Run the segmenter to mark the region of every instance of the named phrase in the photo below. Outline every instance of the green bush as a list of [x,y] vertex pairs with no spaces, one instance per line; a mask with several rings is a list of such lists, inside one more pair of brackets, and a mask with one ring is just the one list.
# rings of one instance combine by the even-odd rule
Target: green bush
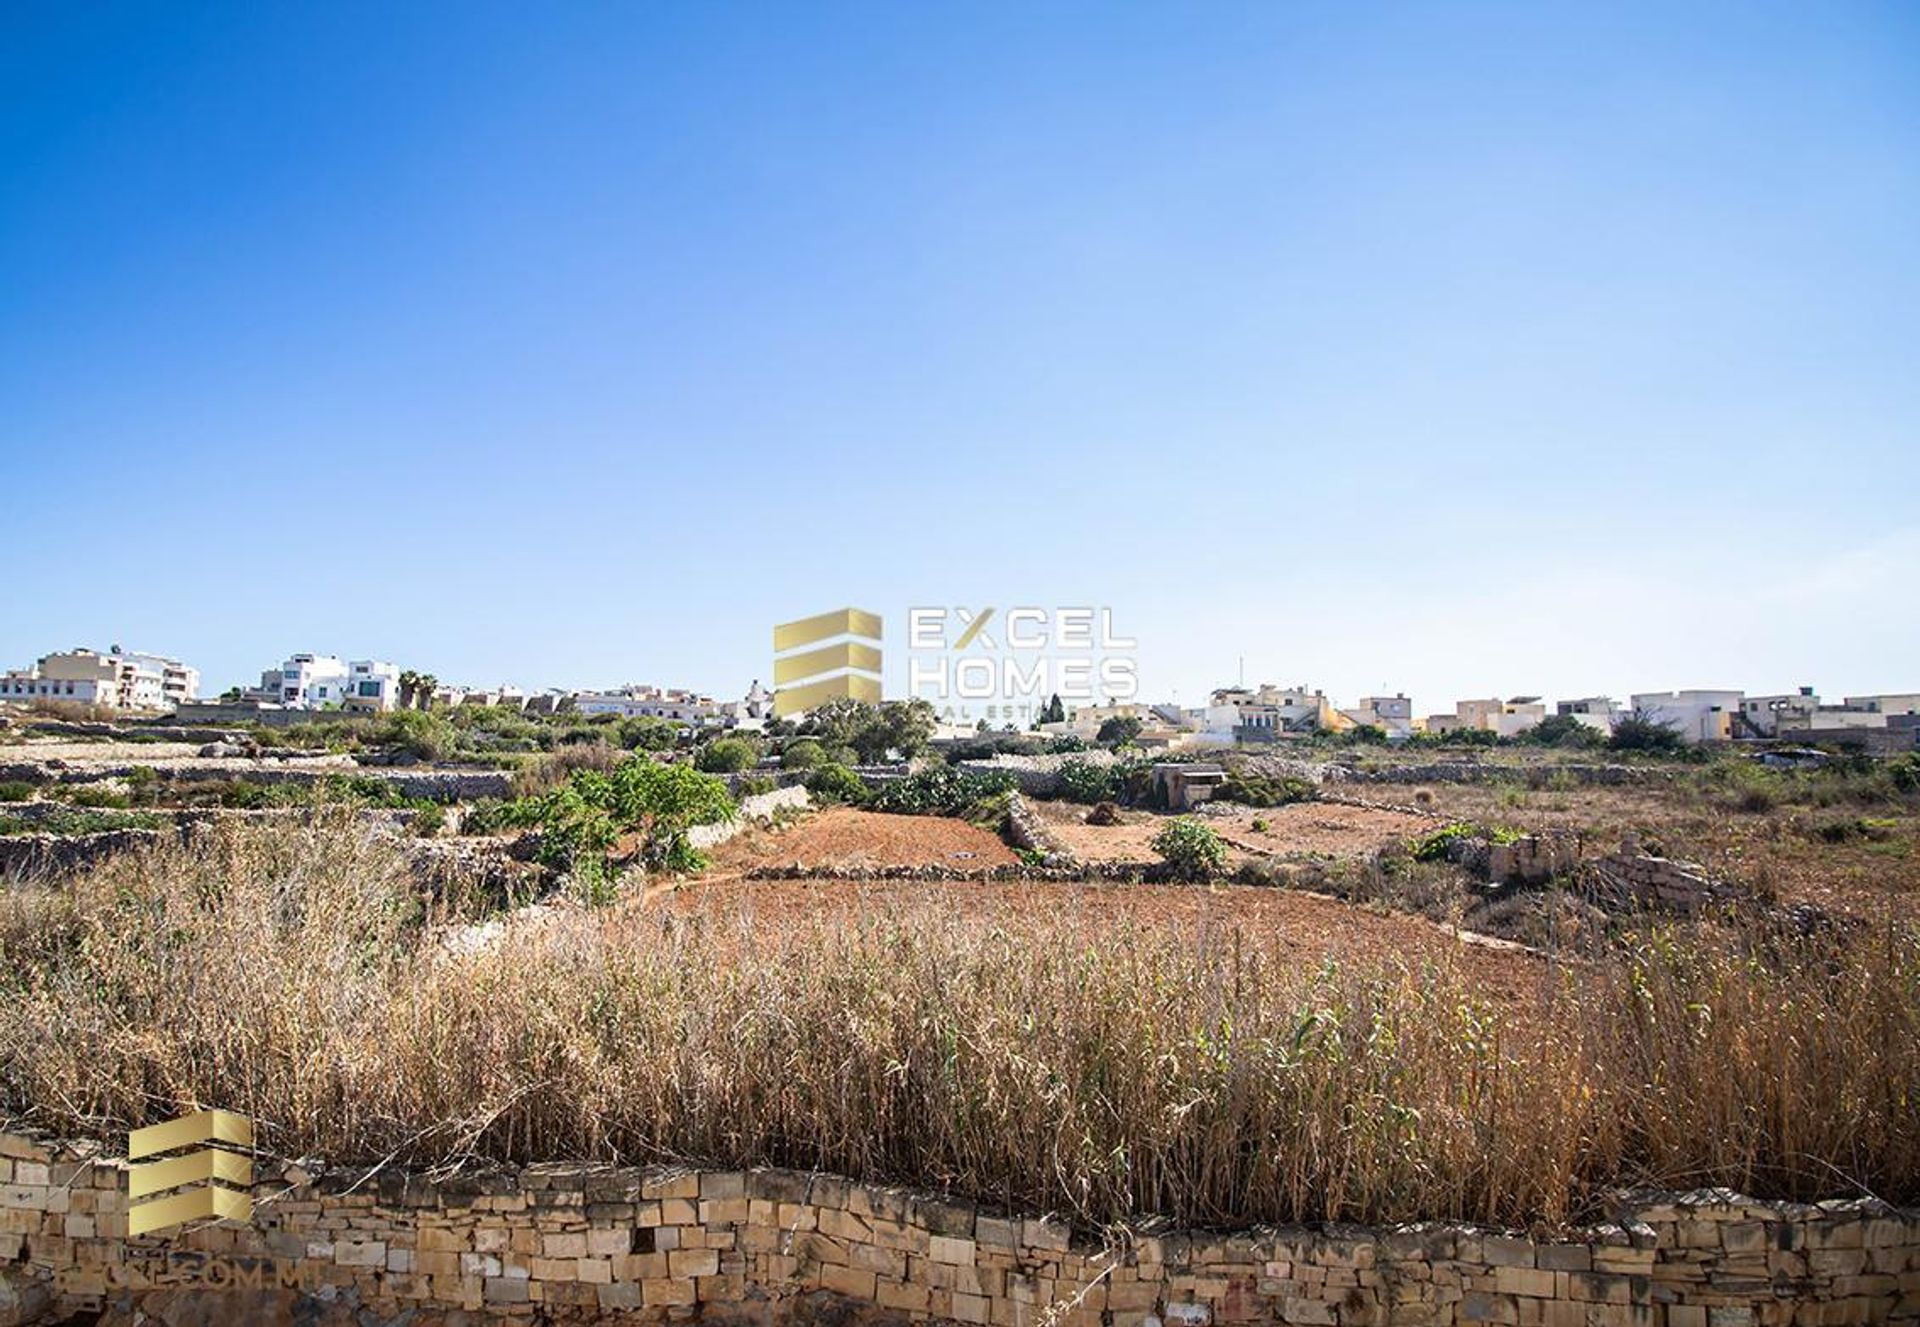
[[735,797],[739,799],[766,794],[777,790],[780,785],[774,776],[763,774],[749,774],[741,777],[735,785]]
[[497,814],[504,825],[538,830],[541,836],[539,860],[571,873],[589,901],[605,900],[610,852],[622,836],[637,831],[641,836],[640,860],[647,866],[674,872],[699,870],[707,859],[687,841],[686,831],[695,825],[732,820],[737,810],[723,780],[685,765],[660,764],[644,757],[633,757],[608,774],[578,770],[565,785],[546,794],[510,803]]
[[1459,820],[1449,824],[1430,834],[1416,838],[1408,846],[1409,854],[1415,861],[1430,862],[1450,860],[1451,851],[1457,843],[1469,840],[1482,839],[1495,844],[1509,844],[1523,836],[1521,831],[1507,827],[1490,827]]
[[788,743],[780,754],[782,769],[793,770],[809,770],[828,762],[825,750],[819,741],[809,738],[803,738]]
[[815,767],[807,776],[805,786],[813,799],[824,804],[840,804],[859,805],[867,799],[868,789],[860,777],[844,764],[830,762]]
[[695,758],[696,767],[702,771],[713,773],[740,773],[754,768],[759,759],[759,751],[756,745],[744,738],[728,737],[714,740],[701,747]]
[[34,794],[34,786],[27,781],[0,781],[0,802],[16,803],[31,800]]
[[1634,716],[1621,719],[1615,725],[1608,744],[1613,750],[1663,754],[1676,753],[1686,746],[1678,731],[1663,724]]
[[1058,769],[1059,791],[1069,801],[1091,805],[1114,800],[1120,795],[1119,766],[1076,759],[1062,761]]
[[131,804],[131,797],[126,793],[101,787],[82,786],[73,788],[66,793],[66,800],[79,807],[99,809],[127,809]]
[[947,764],[918,771],[906,777],[881,785],[871,800],[872,809],[907,814],[961,815],[973,804],[1014,788],[1014,777],[1005,771],[982,772],[963,771]]
[[1215,790],[1214,799],[1253,807],[1266,808],[1315,800],[1319,794],[1316,785],[1308,779],[1291,776],[1274,776],[1251,770],[1230,772]]
[[1574,716],[1555,714],[1544,719],[1540,723],[1522,733],[1518,740],[1529,745],[1579,749],[1595,748],[1605,744],[1608,739],[1600,731],[1582,722]]
[[1139,718],[1115,716],[1102,722],[1096,734],[1095,741],[1098,745],[1114,749],[1131,744],[1137,739],[1143,728],[1143,722]]
[[1183,817],[1170,822],[1151,840],[1151,846],[1179,878],[1193,880],[1211,880],[1223,871],[1227,860],[1226,847],[1217,834],[1209,827],[1196,820]]

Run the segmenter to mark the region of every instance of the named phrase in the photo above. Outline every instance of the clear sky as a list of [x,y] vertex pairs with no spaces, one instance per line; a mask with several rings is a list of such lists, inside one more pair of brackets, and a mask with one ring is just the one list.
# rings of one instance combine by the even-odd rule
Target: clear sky
[[1406,688],[1423,714],[1465,695],[1818,685],[1824,693],[1920,688],[1920,8],[1907,4],[1102,4],[31,5],[0,6],[0,529],[0,666],[81,642],[181,654],[221,688],[299,649],[386,658],[467,683],[692,685],[732,695],[768,670],[770,624],[852,602],[903,621],[909,604],[1105,604],[1137,639],[1145,691],[1191,701],[1237,674],[1357,694]]

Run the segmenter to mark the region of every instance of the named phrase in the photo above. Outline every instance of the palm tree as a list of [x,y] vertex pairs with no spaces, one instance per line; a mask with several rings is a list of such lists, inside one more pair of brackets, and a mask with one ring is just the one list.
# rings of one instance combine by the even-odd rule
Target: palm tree
[[398,704],[401,709],[411,708],[420,685],[420,674],[410,669],[400,671],[398,682]]
[[437,676],[429,673],[423,673],[416,676],[417,693],[419,697],[419,709],[430,710],[433,706],[438,684]]

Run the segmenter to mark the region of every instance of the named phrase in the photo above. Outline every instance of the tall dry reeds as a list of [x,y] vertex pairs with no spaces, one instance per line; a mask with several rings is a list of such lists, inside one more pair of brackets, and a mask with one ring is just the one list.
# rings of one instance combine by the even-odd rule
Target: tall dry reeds
[[1728,931],[1654,932],[1599,962],[1560,968],[1523,1007],[1489,1005],[1461,971],[1440,931],[1431,955],[1307,966],[1270,936],[1218,920],[1152,922],[1100,909],[1028,905],[954,892],[801,914],[743,903],[579,913],[506,927],[489,945],[447,948],[417,901],[397,844],[344,818],[115,859],[56,893],[0,894],[0,1113],[102,1138],[200,1101],[254,1114],[271,1148],[353,1162],[557,1158],[783,1164],[948,1188],[1022,1209],[1056,1209],[1095,1224],[1151,1212],[1212,1226],[1301,1219],[1463,1218],[1522,1225],[1578,1217],[1619,1184],[1725,1184],[1779,1198],[1873,1191],[1892,1200],[1920,1198],[1920,953],[1910,932],[1760,946]]

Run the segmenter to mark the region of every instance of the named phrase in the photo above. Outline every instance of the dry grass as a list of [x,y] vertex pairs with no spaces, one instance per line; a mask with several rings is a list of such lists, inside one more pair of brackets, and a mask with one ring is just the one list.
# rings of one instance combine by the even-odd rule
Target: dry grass
[[116,858],[60,893],[0,895],[0,1113],[102,1138],[200,1101],[253,1113],[273,1149],[365,1163],[550,1158],[778,1163],[948,1188],[1022,1209],[1058,1209],[1093,1224],[1151,1212],[1211,1226],[1300,1219],[1466,1218],[1512,1224],[1553,1223],[1593,1211],[1606,1188],[1627,1183],[1722,1183],[1772,1197],[1814,1197],[1867,1189],[1894,1201],[1920,1198],[1920,950],[1912,933],[1882,928],[1845,951],[1656,934],[1594,966],[1566,967],[1536,1006],[1491,1006],[1449,953],[1309,967],[1254,927],[1145,920],[1124,910],[1062,903],[955,905],[965,894],[877,897],[851,915],[761,913],[749,892],[699,906],[614,909],[516,927],[479,953],[438,950],[391,842],[342,820],[299,829],[238,830],[201,848]]

